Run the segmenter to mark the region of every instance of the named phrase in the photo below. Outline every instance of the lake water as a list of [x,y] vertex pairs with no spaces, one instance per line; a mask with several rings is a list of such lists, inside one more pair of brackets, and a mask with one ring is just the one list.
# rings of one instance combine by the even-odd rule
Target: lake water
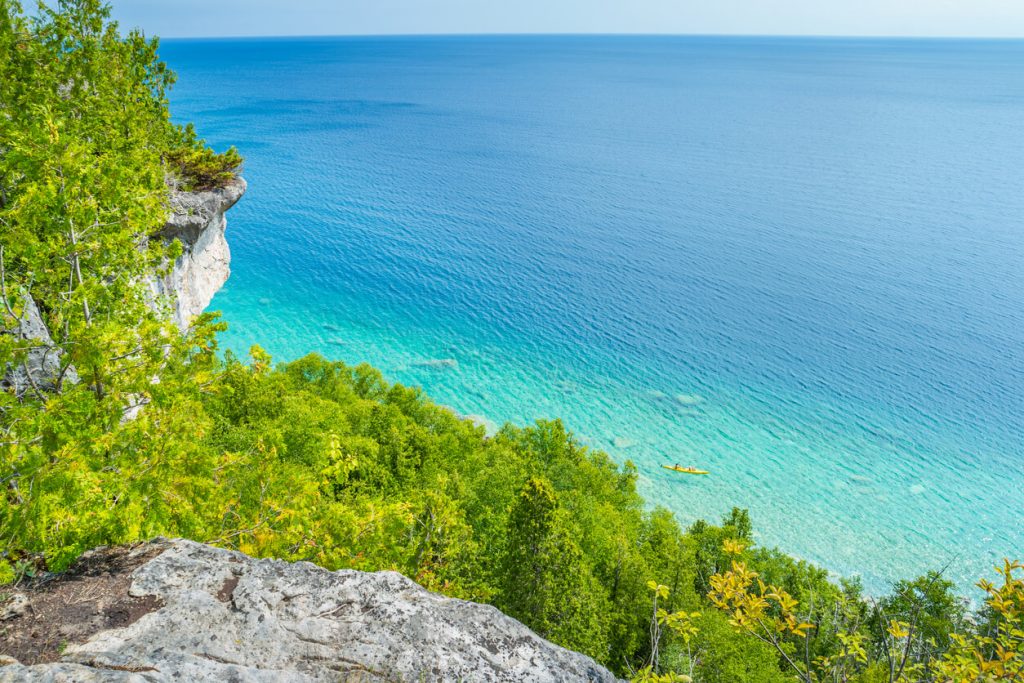
[[[350,362],[369,361],[393,380],[422,386],[439,402],[498,423],[560,417],[586,442],[639,465],[642,494],[688,521],[718,518],[733,505],[751,509],[759,541],[864,580],[870,590],[948,563],[947,574],[965,588],[1002,557],[1024,549],[1024,42],[617,37],[447,37],[166,41],[161,52],[181,76],[172,97],[177,119],[191,120],[216,147],[235,144],[245,156],[250,193],[229,215],[233,275],[213,304],[232,325],[224,343],[241,352],[257,342],[282,361],[314,351]],[[711,469],[710,477],[687,477],[660,468],[666,461]]]

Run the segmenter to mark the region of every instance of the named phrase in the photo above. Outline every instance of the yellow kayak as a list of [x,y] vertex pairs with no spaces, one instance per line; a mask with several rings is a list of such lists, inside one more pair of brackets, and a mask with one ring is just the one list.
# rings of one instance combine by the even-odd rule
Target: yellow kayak
[[684,467],[673,465],[662,465],[663,468],[682,473],[698,475],[708,475],[709,471],[702,470],[692,467]]

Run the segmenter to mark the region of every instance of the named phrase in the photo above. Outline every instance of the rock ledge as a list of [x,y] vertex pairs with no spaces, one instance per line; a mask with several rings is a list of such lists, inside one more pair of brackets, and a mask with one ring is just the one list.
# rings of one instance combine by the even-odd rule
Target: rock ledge
[[615,677],[586,656],[555,646],[493,607],[442,597],[393,572],[328,571],[311,564],[264,560],[184,540],[159,540],[130,548],[102,549],[87,554],[66,574],[33,583],[3,597],[0,610],[0,677],[0,681],[362,681],[369,682],[494,681],[615,681]]

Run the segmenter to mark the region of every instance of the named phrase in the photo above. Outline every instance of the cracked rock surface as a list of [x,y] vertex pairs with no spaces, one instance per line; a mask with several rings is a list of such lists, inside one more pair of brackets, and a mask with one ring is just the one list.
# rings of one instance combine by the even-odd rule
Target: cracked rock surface
[[557,647],[493,607],[442,597],[393,572],[328,571],[311,564],[264,560],[184,540],[159,540],[131,548],[108,549],[90,552],[68,574],[29,584],[0,603],[0,667],[0,681],[362,681],[369,682],[492,681],[616,681],[615,677],[586,656]]

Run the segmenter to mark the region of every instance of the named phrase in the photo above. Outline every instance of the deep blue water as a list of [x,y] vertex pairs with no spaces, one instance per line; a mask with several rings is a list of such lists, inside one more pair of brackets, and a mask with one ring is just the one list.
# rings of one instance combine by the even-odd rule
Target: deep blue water
[[[246,157],[250,194],[229,215],[234,275],[214,303],[232,325],[224,341],[240,352],[256,341],[282,360],[314,350],[349,362],[370,361],[394,380],[422,386],[442,404],[497,422],[560,416],[587,442],[638,464],[644,496],[675,511],[682,521],[719,517],[733,505],[750,508],[760,540],[844,574],[861,574],[870,589],[950,562],[949,575],[965,587],[1004,555],[1024,553],[1024,42],[588,37],[481,37],[166,41],[161,52],[181,76],[172,98],[177,118],[192,121],[216,147],[235,143]],[[700,465],[714,473],[703,479],[661,470],[664,461]]]

